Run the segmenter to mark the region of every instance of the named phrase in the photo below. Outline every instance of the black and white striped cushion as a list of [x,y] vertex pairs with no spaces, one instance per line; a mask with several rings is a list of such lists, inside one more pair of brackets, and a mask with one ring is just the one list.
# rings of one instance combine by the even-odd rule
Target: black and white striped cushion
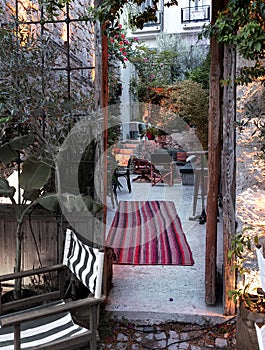
[[[32,347],[48,343],[57,340],[66,338],[83,333],[87,332],[87,329],[75,324],[72,319],[70,312],[64,312],[59,314],[26,322],[21,325],[21,349],[29,349]],[[14,350],[14,331],[13,327],[0,327],[0,349],[7,350]],[[48,305],[59,305],[65,303],[62,301],[51,303]],[[43,305],[33,309],[35,310],[47,307],[47,305]],[[29,310],[17,312],[20,313],[26,312]],[[14,313],[11,315],[14,316]]]
[[82,283],[89,289],[91,293],[95,293],[97,274],[98,276],[99,258],[99,249],[90,247],[82,243],[77,237],[71,229],[67,229],[66,233],[65,242],[64,256],[63,260],[63,264],[69,267],[69,268]]

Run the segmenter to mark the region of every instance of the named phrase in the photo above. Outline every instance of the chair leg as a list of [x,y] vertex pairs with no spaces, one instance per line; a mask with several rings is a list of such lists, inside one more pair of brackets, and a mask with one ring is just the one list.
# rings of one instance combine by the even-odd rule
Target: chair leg
[[99,309],[97,305],[95,305],[91,307],[90,316],[90,329],[92,333],[91,336],[90,345],[90,349],[92,350],[96,350],[97,348],[97,333],[98,319],[98,315]]
[[127,185],[129,193],[131,193],[131,187],[130,176],[128,173],[126,176]]
[[198,197],[200,184],[200,173],[198,170],[195,174],[195,182],[194,187],[193,204],[193,216],[195,216],[197,204]]

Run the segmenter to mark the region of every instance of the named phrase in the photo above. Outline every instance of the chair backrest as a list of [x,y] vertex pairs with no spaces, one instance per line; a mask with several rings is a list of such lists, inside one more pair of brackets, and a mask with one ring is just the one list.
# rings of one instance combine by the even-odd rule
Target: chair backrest
[[104,259],[104,252],[97,248],[93,248],[81,242],[73,231],[69,229],[67,229],[66,233],[64,251],[63,264],[67,266],[78,279],[93,293],[95,298],[101,298],[102,286],[103,267]]
[[151,154],[151,158],[150,159],[152,164],[168,164],[172,163],[172,157],[166,152],[162,153],[157,153]]

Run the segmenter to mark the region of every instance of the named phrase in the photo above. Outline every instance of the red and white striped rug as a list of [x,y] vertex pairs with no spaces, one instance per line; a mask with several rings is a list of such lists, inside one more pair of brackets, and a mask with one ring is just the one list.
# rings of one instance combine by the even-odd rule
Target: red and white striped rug
[[181,265],[189,266],[194,264],[191,250],[187,242],[186,237],[183,231],[180,219],[176,211],[175,204],[171,201],[120,201],[107,237],[106,244],[114,249],[116,257],[116,263],[121,264],[130,264],[137,265],[145,264],[154,265],[158,264],[163,265]]

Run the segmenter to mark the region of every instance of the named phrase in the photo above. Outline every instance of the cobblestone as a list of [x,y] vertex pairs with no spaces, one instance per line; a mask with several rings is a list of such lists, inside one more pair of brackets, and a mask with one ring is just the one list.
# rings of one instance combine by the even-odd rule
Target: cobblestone
[[226,350],[236,350],[235,333],[235,319],[234,319],[222,324],[210,326],[203,326],[181,323],[171,323],[155,326],[144,326],[142,327],[124,323],[113,323],[108,336],[100,338],[102,339],[99,345],[99,350],[117,350],[121,349],[130,350],[199,350],[209,350],[213,349]]

